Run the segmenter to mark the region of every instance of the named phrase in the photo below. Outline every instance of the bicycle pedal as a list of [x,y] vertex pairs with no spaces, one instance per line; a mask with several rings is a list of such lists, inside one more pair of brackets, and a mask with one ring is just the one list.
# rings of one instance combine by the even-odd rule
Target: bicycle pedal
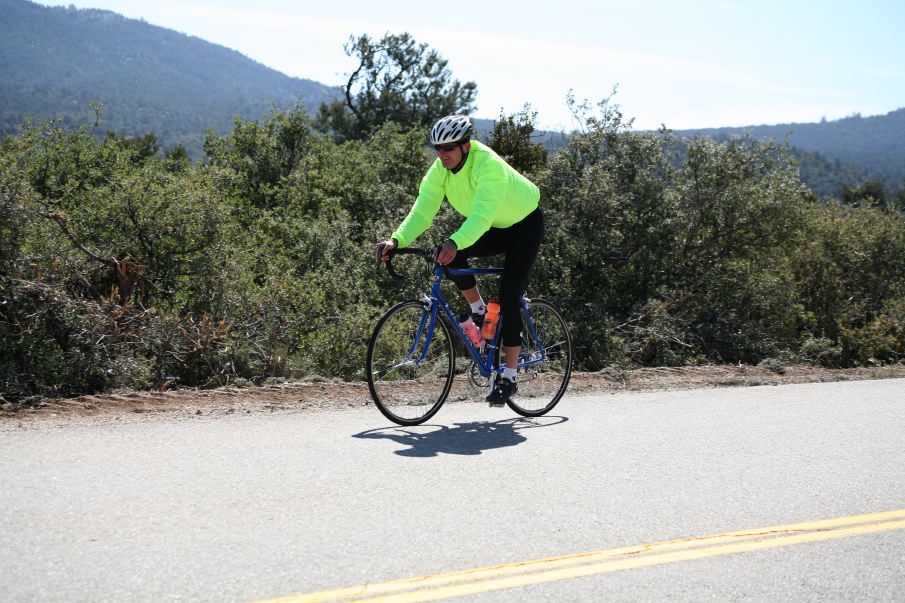
[[496,401],[492,402],[489,402],[489,406],[493,408],[496,408],[503,407],[506,405],[505,401]]

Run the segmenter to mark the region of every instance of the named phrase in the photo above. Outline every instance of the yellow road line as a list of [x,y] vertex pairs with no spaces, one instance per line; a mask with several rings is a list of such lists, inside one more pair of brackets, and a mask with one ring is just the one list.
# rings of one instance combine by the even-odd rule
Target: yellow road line
[[370,603],[413,603],[431,601],[497,590],[510,589],[548,582],[558,581],[662,564],[736,553],[753,551],[870,533],[905,528],[905,519],[900,521],[838,529],[756,541],[697,549],[601,563],[472,583],[468,583],[430,590],[395,594],[382,597],[361,599]]
[[273,599],[258,603],[321,603],[329,601],[357,600],[388,603],[409,603],[428,601],[568,579],[629,569],[735,553],[746,552],[905,528],[905,509],[892,511],[708,535],[534,560],[458,571],[449,573],[363,585]]

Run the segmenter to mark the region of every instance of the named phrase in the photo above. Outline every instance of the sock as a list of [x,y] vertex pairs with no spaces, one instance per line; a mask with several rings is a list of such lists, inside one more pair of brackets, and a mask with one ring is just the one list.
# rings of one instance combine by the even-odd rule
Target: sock
[[503,372],[503,377],[513,382],[517,381],[516,380],[517,369],[506,367]]
[[482,315],[486,313],[486,306],[483,299],[479,296],[478,300],[476,302],[470,303],[472,313]]

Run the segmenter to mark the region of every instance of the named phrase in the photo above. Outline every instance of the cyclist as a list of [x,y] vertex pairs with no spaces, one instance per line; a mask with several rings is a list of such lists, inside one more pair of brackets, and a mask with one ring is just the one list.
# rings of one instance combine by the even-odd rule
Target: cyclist
[[[390,249],[407,247],[430,226],[444,198],[465,218],[461,226],[437,249],[436,262],[451,268],[467,268],[467,258],[505,254],[499,292],[501,313],[503,317],[502,336],[506,367],[486,400],[493,406],[501,406],[517,391],[516,374],[521,338],[521,325],[519,304],[544,235],[544,219],[539,204],[539,188],[510,166],[489,147],[471,138],[475,130],[468,116],[453,115],[438,120],[431,130],[430,141],[438,156],[422,180],[417,198],[407,217],[389,238],[375,246],[378,260],[388,261]],[[471,306],[471,318],[478,326],[482,323],[486,307],[473,275],[451,277]]]

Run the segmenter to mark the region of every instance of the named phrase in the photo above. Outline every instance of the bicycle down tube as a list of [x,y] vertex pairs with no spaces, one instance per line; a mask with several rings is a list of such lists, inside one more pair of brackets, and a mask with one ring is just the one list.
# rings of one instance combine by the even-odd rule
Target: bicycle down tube
[[[430,304],[430,319],[426,344],[432,336],[437,313],[434,302],[438,302],[441,308],[474,361],[483,377],[489,377],[494,369],[493,362],[501,337],[502,329],[498,327],[493,339],[488,341],[486,360],[481,355],[479,350],[464,333],[454,313],[440,291],[440,285],[444,273],[450,276],[492,274],[502,274],[501,268],[446,269],[442,266],[436,266],[435,275],[430,298],[425,300]],[[546,353],[540,342],[525,299],[523,296],[520,300],[520,306],[524,313],[532,340],[537,343],[541,357],[521,360],[518,364],[518,369],[546,360]],[[426,352],[422,352],[422,361]]]
[[470,355],[477,365],[482,376],[489,377],[493,369],[493,359],[500,339],[501,329],[498,328],[492,340],[487,341],[487,358],[486,362],[481,356],[479,349],[474,346],[470,339],[462,330],[459,321],[440,291],[440,286],[444,273],[451,276],[462,275],[495,274],[501,274],[503,269],[489,268],[459,269],[447,269],[442,266],[437,266],[435,270],[435,276],[430,298],[431,308],[431,321],[432,327],[436,314],[436,310],[433,306],[434,302],[438,302],[458,336],[462,341]]

